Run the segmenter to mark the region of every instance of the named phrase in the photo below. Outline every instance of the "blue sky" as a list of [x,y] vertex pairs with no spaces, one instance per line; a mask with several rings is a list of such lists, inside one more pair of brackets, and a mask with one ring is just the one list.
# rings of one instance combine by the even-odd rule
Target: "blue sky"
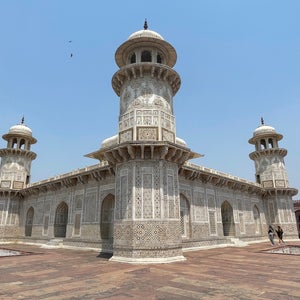
[[[97,163],[97,161],[83,156],[98,149],[103,139],[117,133],[119,101],[111,86],[111,79],[117,68],[114,59],[115,50],[134,32],[141,29],[146,17],[150,29],[158,32],[175,47],[178,57],[177,63],[174,68],[180,74],[182,82],[181,88],[174,99],[177,135],[185,140],[191,149],[206,156],[191,162],[254,181],[254,164],[247,155],[254,150],[248,142],[263,116],[265,123],[274,127],[285,136],[279,145],[289,150],[285,160],[291,186],[300,189],[299,171],[300,167],[299,149],[300,107],[300,1],[248,0],[142,1],[64,1],[58,0],[30,1],[0,0],[0,35],[1,39],[0,54],[0,134],[7,133],[10,127],[20,122],[24,114],[26,123],[32,130],[38,141],[31,149],[39,155],[32,165],[32,178],[33,182]],[[0,148],[6,147],[6,142],[1,140]]]

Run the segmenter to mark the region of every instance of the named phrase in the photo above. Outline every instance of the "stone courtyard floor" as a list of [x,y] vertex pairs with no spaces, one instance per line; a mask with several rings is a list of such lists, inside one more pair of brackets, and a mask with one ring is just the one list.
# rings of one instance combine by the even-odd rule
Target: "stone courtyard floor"
[[[2,244],[0,248],[22,251],[26,251],[20,256],[9,256],[0,258],[0,300],[13,299],[102,299],[121,300],[130,299],[134,300],[163,299],[173,300],[198,299],[272,299],[280,300],[287,299],[300,299],[300,255],[271,254],[264,251],[271,249],[269,243],[263,242],[239,248],[231,247],[185,252],[186,261],[168,264],[135,265],[108,261],[107,257],[98,255],[96,251],[89,250],[45,249],[38,246],[19,244]],[[300,241],[288,242],[288,244],[300,247]]]

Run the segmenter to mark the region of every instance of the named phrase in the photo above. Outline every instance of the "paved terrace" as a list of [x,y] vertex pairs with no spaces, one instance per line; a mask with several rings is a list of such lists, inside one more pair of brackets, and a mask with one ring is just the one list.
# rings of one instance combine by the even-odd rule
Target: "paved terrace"
[[[138,299],[166,299],[170,300],[201,299],[274,299],[278,300],[289,299],[300,299],[300,255],[271,254],[264,251],[272,249],[268,243],[264,242],[239,248],[235,247],[219,248],[184,253],[187,261],[169,264],[134,265],[107,261],[108,258],[92,250],[46,249],[37,246],[17,244],[8,244],[0,245],[0,248],[25,251],[34,253],[20,256],[0,257],[0,299],[41,299],[45,300],[56,299],[109,299],[113,300]],[[300,241],[287,243],[300,247]]]

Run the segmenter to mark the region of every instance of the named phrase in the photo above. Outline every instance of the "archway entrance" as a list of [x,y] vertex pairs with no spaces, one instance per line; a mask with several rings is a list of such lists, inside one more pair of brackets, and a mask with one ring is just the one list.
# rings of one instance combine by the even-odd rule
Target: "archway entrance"
[[228,201],[224,201],[221,207],[222,220],[223,228],[223,235],[226,236],[235,236],[235,226],[234,222],[233,211],[232,207],[229,203]]
[[181,234],[183,238],[187,238],[190,237],[190,206],[188,200],[182,195],[180,195],[180,216],[181,230]]
[[109,193],[104,199],[102,203],[101,210],[101,220],[100,227],[101,239],[113,239],[114,221],[114,211],[115,199],[113,195]]
[[33,219],[34,215],[34,211],[33,207],[30,207],[27,212],[25,224],[25,236],[31,236],[32,234]]
[[260,214],[258,209],[256,205],[253,208],[253,214],[255,226],[255,233],[260,234],[261,234],[261,225]]
[[61,202],[58,206],[56,210],[55,216],[54,231],[54,236],[57,237],[66,237],[66,233],[68,218],[68,207],[66,203],[65,202]]

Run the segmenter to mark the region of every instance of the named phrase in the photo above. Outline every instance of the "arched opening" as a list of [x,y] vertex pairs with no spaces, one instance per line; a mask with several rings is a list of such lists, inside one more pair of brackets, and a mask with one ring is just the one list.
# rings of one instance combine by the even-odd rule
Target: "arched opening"
[[15,137],[12,141],[12,148],[17,148],[17,144],[18,142],[16,138]]
[[150,62],[152,61],[151,52],[149,51],[143,51],[141,55],[141,62]]
[[162,63],[162,59],[160,54],[157,54],[157,63]]
[[233,212],[232,206],[230,205],[228,201],[224,201],[221,207],[221,211],[223,228],[223,235],[226,236],[235,236],[235,228]]
[[274,148],[274,146],[273,139],[269,138],[268,140],[269,148]]
[[180,198],[180,215],[181,233],[182,237],[186,238],[189,237],[190,237],[190,206],[188,201],[185,196],[184,197],[181,193]]
[[255,205],[253,208],[253,215],[255,226],[255,233],[260,234],[261,232],[261,223],[259,210],[257,206]]
[[25,141],[26,140],[22,139],[20,141],[19,149],[21,149],[25,150]]
[[115,200],[114,195],[110,194],[106,196],[102,202],[101,211],[101,220],[100,227],[101,239],[113,239],[114,221],[114,210]]
[[33,219],[34,215],[34,211],[33,207],[30,207],[27,212],[26,216],[25,227],[25,236],[29,236],[29,238],[32,234]]
[[256,174],[256,182],[260,184],[261,184],[260,175],[258,174]]
[[261,148],[262,150],[267,149],[266,142],[263,138],[260,142]]
[[130,63],[136,63],[136,55],[137,54],[133,53],[130,58]]
[[54,236],[57,237],[66,237],[66,233],[68,218],[68,206],[65,202],[61,202],[58,206],[56,210],[55,216],[54,231]]

